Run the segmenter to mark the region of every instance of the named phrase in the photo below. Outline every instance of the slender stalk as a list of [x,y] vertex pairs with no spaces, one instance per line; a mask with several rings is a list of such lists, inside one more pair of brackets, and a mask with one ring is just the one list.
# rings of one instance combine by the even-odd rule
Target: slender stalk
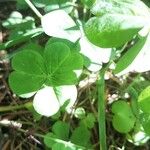
[[39,18],[43,17],[42,16],[41,14],[37,9],[31,2],[30,0],[25,0],[25,1],[28,5]]
[[97,81],[98,97],[98,115],[99,131],[99,138],[100,146],[100,150],[107,150],[106,139],[106,124],[105,120],[106,122],[105,115],[105,81],[104,79],[105,69],[100,72],[100,77],[98,81]]
[[0,108],[0,112],[3,112],[16,110],[24,108],[26,108],[32,105],[32,102],[27,102],[27,103],[19,105],[9,106],[1,106]]

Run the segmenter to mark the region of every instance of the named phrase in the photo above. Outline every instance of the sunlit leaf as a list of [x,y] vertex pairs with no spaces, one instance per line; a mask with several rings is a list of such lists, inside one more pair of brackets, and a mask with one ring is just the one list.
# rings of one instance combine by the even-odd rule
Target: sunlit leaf
[[84,28],[85,29],[85,33],[90,42],[91,42],[97,46],[102,47],[109,48],[113,47],[117,47],[121,46],[132,39],[134,35],[136,35],[142,28],[146,22],[148,20],[141,18],[143,17],[126,15],[118,14],[105,14],[105,15],[98,17],[93,17],[89,19]]
[[60,105],[54,91],[52,87],[46,87],[42,89],[37,92],[34,98],[33,103],[34,109],[40,114],[45,116],[49,116],[48,117],[53,115],[57,113],[60,107]]
[[[67,39],[73,42],[77,41],[81,35],[80,36],[80,31],[78,30],[67,30],[70,28],[76,26],[75,22],[73,20],[65,11],[61,10],[55,10],[57,11],[53,11],[43,16],[41,20],[42,26],[44,31],[47,35],[60,38]],[[57,20],[56,22],[56,17],[57,18],[60,18],[58,19]]]

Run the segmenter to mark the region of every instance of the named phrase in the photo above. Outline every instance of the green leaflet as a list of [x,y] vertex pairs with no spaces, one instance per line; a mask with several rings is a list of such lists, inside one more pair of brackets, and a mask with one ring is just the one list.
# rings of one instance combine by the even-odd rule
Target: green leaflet
[[57,86],[62,85],[68,85],[75,84],[76,82],[76,74],[72,71],[75,70],[82,69],[83,60],[82,59],[81,55],[78,53],[71,53],[70,48],[65,44],[60,42],[56,42],[49,45],[47,46],[45,50],[44,56],[45,58],[45,62],[47,67],[48,77],[49,75],[47,83],[49,85]]
[[127,68],[134,60],[140,51],[144,46],[146,42],[147,38],[147,37],[147,36],[140,39],[139,40],[134,46],[133,46],[123,55],[122,56],[117,63],[116,67],[114,71],[115,75],[116,74]]
[[9,76],[9,84],[14,93],[19,94],[17,95],[25,94],[31,92],[37,91],[43,84],[46,78],[45,72],[45,68],[44,63],[42,56],[38,53],[33,51],[29,51],[27,50],[25,51],[19,52],[19,53],[15,55],[12,61],[12,66],[15,71],[12,72]]
[[38,52],[29,50],[24,50],[16,54],[13,58],[12,62],[12,66],[14,70],[10,75],[9,78],[9,82],[10,86],[14,93],[19,94],[17,95],[25,94],[27,93],[36,91],[42,88],[43,85],[53,86],[66,85],[71,85],[76,83],[77,82],[77,78],[75,72],[74,74],[74,70],[82,69],[83,63],[82,57],[78,52],[74,53],[71,53],[71,51],[69,47],[65,44],[61,42],[56,42],[46,46],[43,56]]
[[145,88],[140,94],[138,98],[138,101],[140,109],[145,113],[150,113],[150,86],[149,86]]
[[150,114],[148,113],[143,113],[141,114],[140,115],[140,121],[144,129],[144,132],[148,135],[150,135]]
[[[75,144],[67,140],[69,140],[69,133],[70,131],[69,124],[61,121],[57,121],[52,127],[52,132],[47,133],[44,138],[44,142],[47,147],[52,149],[55,150],[59,150],[57,149],[62,150],[84,150],[85,148],[81,146]],[[54,140],[55,139],[57,140]]]
[[115,14],[107,14],[100,17],[92,17],[85,25],[85,32],[87,37],[91,42],[97,46],[105,48],[117,47],[121,46],[132,39],[134,35],[136,35],[139,30],[144,26],[144,23],[141,17],[136,17],[125,15]]
[[56,42],[62,42],[68,46],[70,48],[71,52],[79,52],[80,50],[80,46],[78,42],[77,43],[73,43],[68,40],[59,38],[52,37],[54,38],[50,38],[46,44],[46,47],[50,46],[48,45]]
[[113,103],[112,107],[112,111],[114,114],[112,122],[115,129],[119,132],[123,133],[127,133],[134,127],[135,121],[135,117],[129,105],[124,101],[119,100],[119,101]]
[[83,146],[87,148],[90,143],[90,137],[91,135],[89,131],[86,126],[85,126],[82,124],[74,130],[71,137],[71,142],[75,144]]

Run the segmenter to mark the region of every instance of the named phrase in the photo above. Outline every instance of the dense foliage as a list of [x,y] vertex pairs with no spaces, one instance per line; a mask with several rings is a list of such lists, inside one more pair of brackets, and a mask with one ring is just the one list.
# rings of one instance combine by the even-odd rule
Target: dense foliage
[[[146,1],[134,0],[60,0],[31,0],[18,0],[15,4],[17,11],[13,11],[7,19],[2,22],[3,28],[10,33],[4,43],[0,43],[0,49],[11,51],[8,57],[11,62],[12,71],[9,72],[8,83],[10,88],[15,97],[19,97],[21,101],[28,101],[21,105],[7,106],[0,108],[2,112],[20,109],[28,109],[31,113],[36,125],[43,117],[51,122],[50,129],[45,132],[34,133],[44,144],[44,149],[63,150],[101,149],[102,150],[111,149],[119,147],[114,142],[114,146],[110,145],[106,138],[109,139],[107,129],[111,126],[111,130],[115,129],[118,134],[124,136],[124,140],[129,142],[136,146],[140,146],[147,143],[150,138],[150,84],[149,77],[150,63],[149,59],[150,55],[150,11],[149,7],[150,3]],[[99,136],[98,141],[94,141],[93,135],[94,130],[99,131]],[[92,86],[94,89],[87,93],[81,94],[80,92]],[[29,15],[24,12],[31,9]],[[92,111],[88,108],[92,106]]]

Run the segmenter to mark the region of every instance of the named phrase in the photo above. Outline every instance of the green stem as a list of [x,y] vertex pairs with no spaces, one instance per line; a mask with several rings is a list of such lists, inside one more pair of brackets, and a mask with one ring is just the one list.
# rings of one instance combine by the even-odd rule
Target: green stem
[[25,0],[25,1],[28,5],[39,18],[42,18],[42,15],[41,14],[37,9],[31,2],[30,0]]
[[98,96],[98,114],[99,130],[99,136],[100,146],[100,150],[107,150],[106,139],[106,124],[105,120],[106,122],[105,115],[105,83],[104,79],[105,69],[104,70],[100,72],[100,78],[97,82]]
[[4,112],[16,110],[24,108],[27,108],[32,105],[32,102],[27,102],[27,103],[19,105],[9,106],[1,106],[0,108],[0,112]]

